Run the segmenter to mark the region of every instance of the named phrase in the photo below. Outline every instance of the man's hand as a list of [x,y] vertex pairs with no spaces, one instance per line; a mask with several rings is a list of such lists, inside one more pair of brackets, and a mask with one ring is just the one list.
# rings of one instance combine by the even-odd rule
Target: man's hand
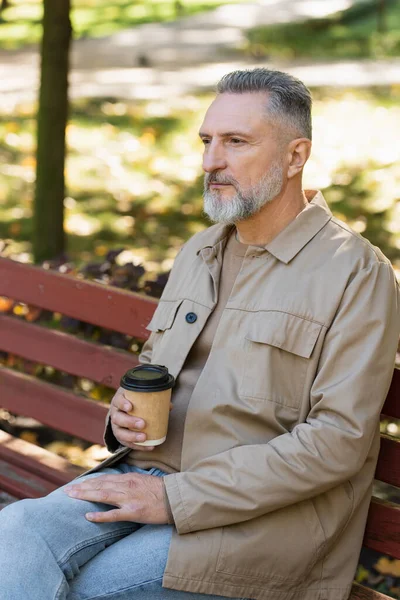
[[146,426],[144,420],[127,414],[133,410],[132,403],[125,398],[123,388],[119,388],[113,398],[111,404],[110,413],[111,427],[114,435],[119,443],[129,448],[146,452],[154,449],[154,446],[144,446],[138,445],[134,442],[142,442],[146,440],[146,434],[140,431]]
[[94,522],[106,522],[129,521],[147,524],[168,524],[168,514],[164,500],[164,484],[161,477],[134,473],[117,475],[104,475],[88,479],[82,483],[72,484],[65,487],[62,490],[72,498],[109,504],[119,508],[103,512],[89,513],[85,515],[88,520]]

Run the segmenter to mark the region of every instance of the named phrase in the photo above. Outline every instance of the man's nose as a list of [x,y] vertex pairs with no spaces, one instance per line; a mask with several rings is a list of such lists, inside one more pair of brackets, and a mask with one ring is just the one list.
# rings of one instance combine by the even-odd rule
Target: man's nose
[[212,142],[210,142],[206,147],[204,151],[203,158],[203,170],[208,173],[216,171],[225,169],[227,165],[222,145]]

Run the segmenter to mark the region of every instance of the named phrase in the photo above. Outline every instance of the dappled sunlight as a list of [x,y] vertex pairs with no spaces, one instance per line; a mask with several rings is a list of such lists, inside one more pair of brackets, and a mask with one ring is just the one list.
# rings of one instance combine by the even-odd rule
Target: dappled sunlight
[[[109,0],[74,0],[71,13],[72,24],[76,37],[92,37],[109,35],[129,27],[159,21],[170,21],[180,16],[192,14],[217,7],[221,4],[221,0],[183,0],[180,11],[173,0],[147,0],[141,3],[131,2],[127,0],[115,0],[111,6]],[[42,16],[43,6],[42,0],[13,0],[8,8],[2,14],[3,21],[0,33],[0,44],[9,49],[17,48],[30,43],[39,41],[40,35],[40,20]],[[230,4],[239,0],[229,0]]]
[[21,165],[10,164],[0,165],[0,171],[3,175],[8,176],[19,179],[26,182],[31,183],[35,181],[35,174],[34,165],[27,165],[19,164]]
[[[396,264],[399,260],[400,238],[400,146],[398,142],[400,134],[400,110],[398,105],[388,106],[377,106],[366,99],[347,92],[341,99],[323,100],[315,102],[313,154],[305,170],[305,187],[328,188],[327,197],[334,211],[357,231],[365,235],[386,252],[388,240],[393,249],[389,256]],[[368,229],[368,215],[376,215],[380,219],[374,223],[370,218],[370,229]],[[364,195],[362,203],[354,204],[354,198]]]
[[344,88],[351,88],[356,86],[363,87],[376,85],[377,81],[381,85],[394,85],[398,83],[400,66],[397,60],[357,61],[343,60],[335,63],[330,62],[311,63],[307,65],[300,65],[293,67],[288,66],[287,71],[302,80],[307,82],[307,85],[312,87],[325,86],[329,86],[331,82]]
[[[320,18],[339,11],[347,9],[352,4],[351,0],[325,0],[322,2],[319,0],[301,0],[291,4],[295,4],[297,12],[305,18],[316,17]],[[262,0],[263,3],[269,0]]]
[[[313,181],[317,186],[326,187],[331,184],[334,173],[341,167],[345,167],[353,164],[366,165],[373,160],[377,165],[385,165],[400,161],[400,146],[398,142],[400,134],[400,108],[395,105],[390,107],[376,106],[369,101],[352,94],[345,93],[343,99],[316,101],[314,105],[314,135],[312,156],[305,169],[305,181],[308,186]],[[388,174],[386,170],[374,176],[378,179],[387,179]]]
[[134,250],[136,251],[130,250],[125,250],[119,254],[116,259],[116,263],[121,266],[127,263],[139,264],[142,261],[143,257],[140,251]]
[[71,215],[67,215],[65,221],[65,231],[68,233],[72,233],[79,236],[87,236],[92,235],[100,231],[101,225],[98,220],[82,214],[73,214]]
[[[266,25],[271,23],[291,21],[295,18],[302,20],[310,18],[321,18],[339,11],[345,10],[352,4],[351,0],[269,0],[261,0],[258,5],[254,3],[248,4],[244,2],[235,6],[223,6],[217,9],[216,14],[218,20],[225,22],[227,26],[246,27],[248,28],[260,25]],[[271,10],[265,10],[266,7]]]
[[[190,236],[210,225],[203,214],[201,157],[202,149],[197,132],[212,95],[195,96],[190,94],[182,97],[170,96],[164,99],[145,102],[90,100],[76,102],[68,129],[67,190],[65,202],[68,255],[75,261],[86,260],[100,249],[122,247],[152,275],[169,269],[178,250]],[[400,204],[398,194],[400,187],[400,110],[396,101],[398,87],[377,96],[370,91],[315,90],[313,154],[305,169],[304,186],[322,188],[335,213],[382,248],[395,263],[399,262],[400,236]],[[32,145],[33,125],[33,104],[29,113],[25,104],[22,114],[0,116],[0,238],[9,239],[8,253],[19,251],[29,254],[33,187],[35,168]]]
[[121,233],[124,234],[128,233],[132,229],[135,224],[135,218],[131,216],[122,216],[116,218],[111,224],[111,229],[117,233]]

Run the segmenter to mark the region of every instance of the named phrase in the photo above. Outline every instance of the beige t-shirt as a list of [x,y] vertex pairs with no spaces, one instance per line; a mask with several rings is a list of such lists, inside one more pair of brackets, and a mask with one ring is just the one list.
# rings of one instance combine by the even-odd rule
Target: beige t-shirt
[[145,453],[133,449],[129,454],[126,462],[144,469],[156,467],[168,473],[181,472],[181,457],[185,419],[190,399],[195,386],[208,357],[217,327],[223,311],[228,300],[248,246],[237,241],[235,236],[236,228],[234,228],[224,250],[218,297],[218,302],[215,308],[187,357],[183,367],[178,377],[172,393],[173,408],[170,415],[167,439],[162,445],[155,447],[151,453]]

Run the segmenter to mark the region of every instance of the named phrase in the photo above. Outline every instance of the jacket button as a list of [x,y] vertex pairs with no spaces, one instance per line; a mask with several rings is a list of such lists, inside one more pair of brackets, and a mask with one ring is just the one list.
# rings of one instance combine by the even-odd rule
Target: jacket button
[[191,324],[195,322],[197,319],[197,315],[195,313],[191,312],[190,312],[186,314],[186,321]]

